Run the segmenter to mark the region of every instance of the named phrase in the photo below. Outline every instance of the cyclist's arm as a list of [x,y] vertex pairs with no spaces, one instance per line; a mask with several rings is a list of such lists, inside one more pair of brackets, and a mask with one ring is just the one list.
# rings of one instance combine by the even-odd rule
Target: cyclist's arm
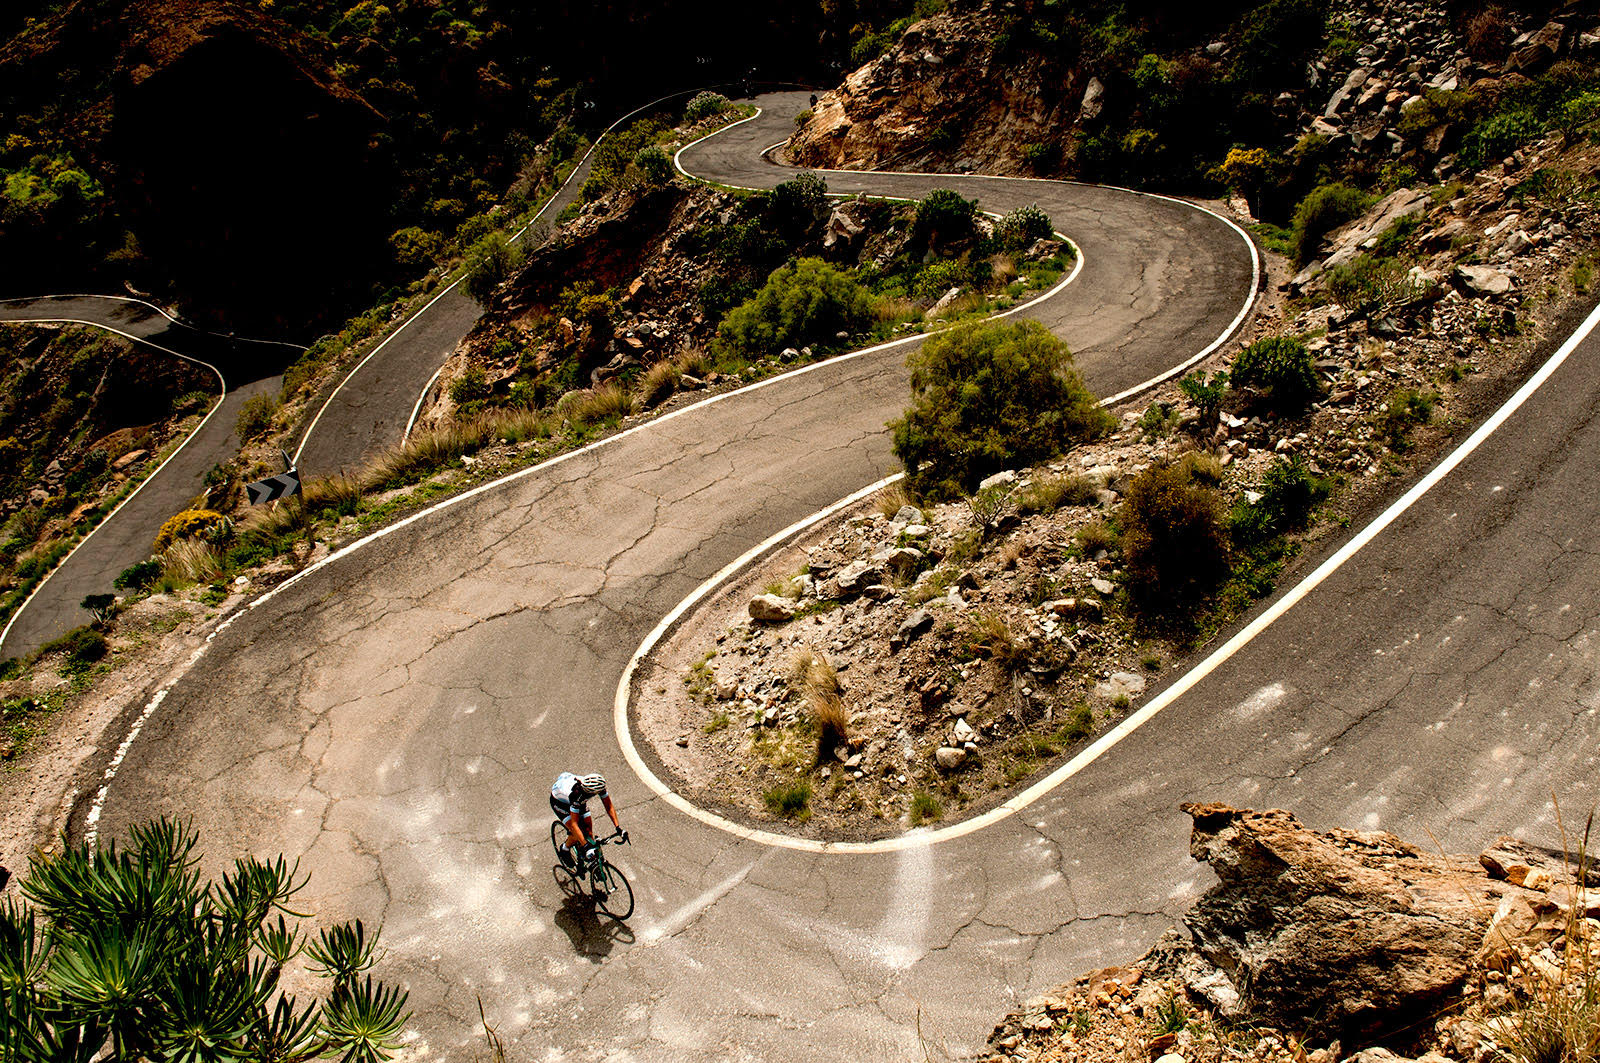
[[620,831],[620,826],[614,806],[608,794],[602,794],[601,797],[604,807],[616,830]]

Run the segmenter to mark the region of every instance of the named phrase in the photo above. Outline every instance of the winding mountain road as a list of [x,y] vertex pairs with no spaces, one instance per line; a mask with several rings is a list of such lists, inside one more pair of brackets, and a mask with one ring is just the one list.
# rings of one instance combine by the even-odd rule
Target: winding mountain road
[[[1188,857],[1182,799],[1289,806],[1315,824],[1361,824],[1466,847],[1500,830],[1548,834],[1550,791],[1577,809],[1594,800],[1600,571],[1591,472],[1600,449],[1600,342],[1586,338],[1546,385],[1431,491],[1283,616],[1145,725],[1019,813],[951,843],[864,854],[800,851],[740,838],[685,815],[644,788],[626,766],[612,729],[611,700],[631,653],[661,616],[748,546],[892,471],[884,423],[906,400],[905,345],[839,358],[686,409],[438,506],[333,557],[236,615],[187,674],[151,702],[105,799],[82,804],[75,824],[121,834],[130,822],[166,812],[193,817],[216,869],[238,849],[301,858],[313,877],[304,901],[322,916],[384,920],[384,976],[409,985],[418,1047],[452,1060],[477,1053],[478,998],[516,1058],[727,1060],[913,1058],[921,1034],[954,1052],[975,1050],[1006,1005],[1098,963],[1129,960],[1161,933],[1207,881]],[[1063,335],[1098,393],[1120,391],[1186,360],[1223,336],[1252,296],[1252,254],[1235,229],[1184,204],[1106,189],[1042,182],[827,174],[831,189],[897,195],[954,186],[996,211],[1037,200],[1085,252],[1080,277],[1029,314]],[[619,852],[640,904],[625,927],[562,895],[550,866],[546,787],[566,768],[605,772],[636,844]],[[686,170],[733,183],[772,184],[786,175],[751,154],[786,135],[804,96],[763,97],[764,115],[683,153]]]
[[137,299],[91,294],[0,300],[0,321],[79,324],[96,327],[201,365],[215,372],[221,397],[198,427],[141,486],[93,530],[47,578],[0,632],[0,659],[22,656],[89,619],[79,604],[87,594],[109,592],[111,579],[125,568],[150,556],[151,544],[162,522],[204,490],[204,476],[213,465],[238,451],[234,430],[241,405],[255,394],[275,393],[281,385],[281,367],[304,349],[294,345],[219,335],[183,324],[155,306]]

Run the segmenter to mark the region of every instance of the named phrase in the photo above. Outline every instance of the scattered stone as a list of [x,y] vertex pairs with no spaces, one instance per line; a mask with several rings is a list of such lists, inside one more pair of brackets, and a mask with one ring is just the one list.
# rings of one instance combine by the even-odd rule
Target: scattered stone
[[1017,472],[1010,470],[1003,470],[983,479],[979,484],[979,491],[989,490],[989,489],[1014,483],[1018,480]]
[[749,615],[754,620],[765,622],[783,622],[793,619],[798,611],[796,601],[772,594],[762,594],[751,599],[748,608]]
[[969,755],[965,749],[946,746],[940,746],[935,753],[935,760],[938,767],[941,771],[950,772],[960,769],[966,762]]
[[1110,581],[1102,578],[1095,577],[1090,580],[1090,586],[1096,593],[1105,596],[1109,596],[1115,593],[1116,589],[1116,585]]

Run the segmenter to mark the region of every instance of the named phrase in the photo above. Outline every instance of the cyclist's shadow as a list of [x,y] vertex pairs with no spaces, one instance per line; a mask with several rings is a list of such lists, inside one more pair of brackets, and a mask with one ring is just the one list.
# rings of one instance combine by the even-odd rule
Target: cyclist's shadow
[[597,910],[593,898],[583,887],[581,881],[559,862],[552,867],[553,875],[563,897],[554,914],[554,923],[570,938],[576,953],[598,960],[610,954],[616,944],[632,944],[635,939],[634,933],[625,923]]

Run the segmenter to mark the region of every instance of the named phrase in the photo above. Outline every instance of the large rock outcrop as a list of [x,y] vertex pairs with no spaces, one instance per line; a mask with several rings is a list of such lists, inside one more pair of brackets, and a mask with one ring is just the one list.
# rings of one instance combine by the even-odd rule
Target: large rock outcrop
[[1217,804],[1188,804],[1183,807],[1194,819],[1190,854],[1211,867],[1220,881],[1183,918],[1197,955],[1215,968],[1217,976],[1192,979],[1220,1010],[1295,1029],[1356,1039],[1400,1027],[1432,1014],[1441,1002],[1458,993],[1484,943],[1491,921],[1542,900],[1531,891],[1491,875],[1479,858],[1429,854],[1386,832],[1312,831],[1287,812],[1240,810]]

